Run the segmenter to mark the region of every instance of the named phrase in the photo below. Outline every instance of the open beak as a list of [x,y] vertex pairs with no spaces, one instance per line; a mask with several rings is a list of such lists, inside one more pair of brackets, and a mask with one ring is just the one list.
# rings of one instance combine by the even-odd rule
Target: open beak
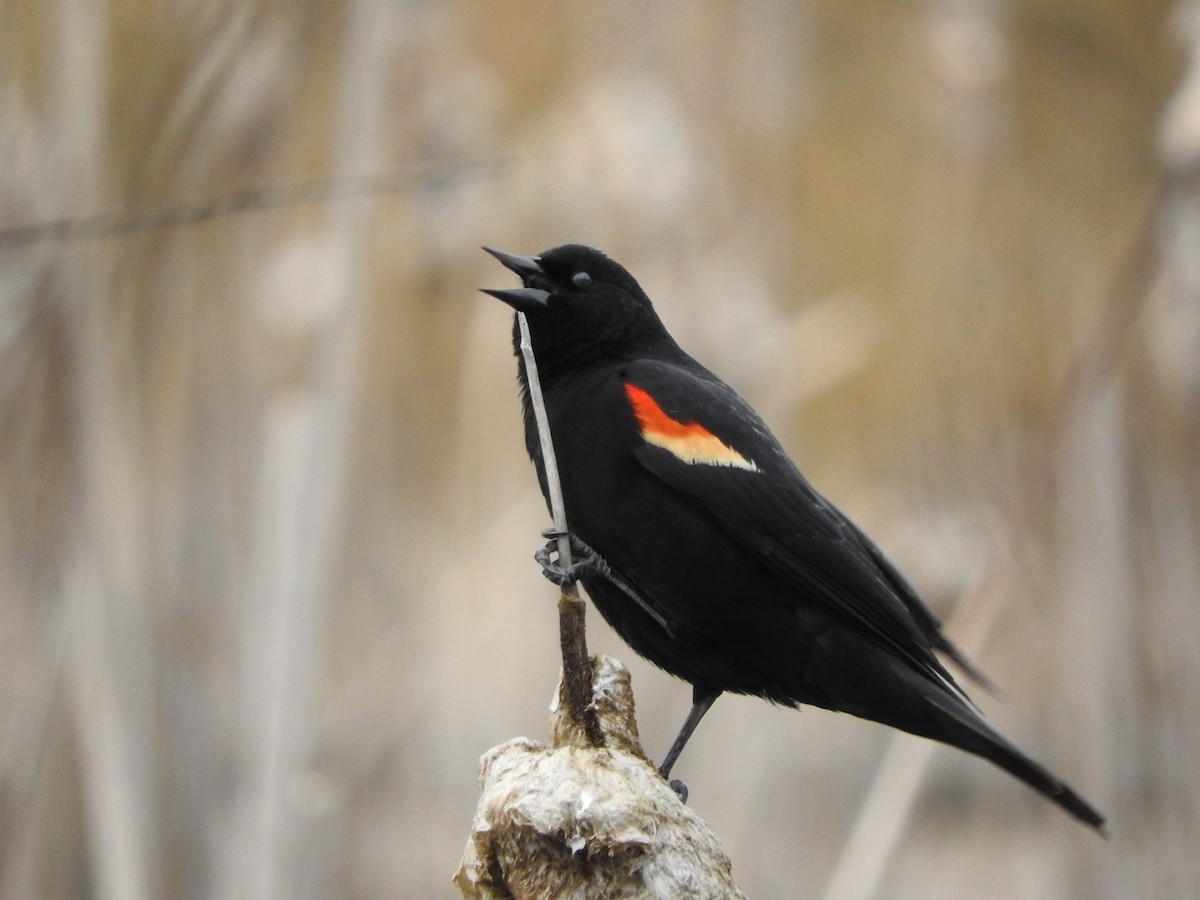
[[[551,295],[548,291],[528,286],[519,289],[504,290],[498,289],[481,289],[481,291],[503,301],[518,311],[525,312],[543,309],[547,306]],[[536,257],[520,256],[484,246],[483,249],[498,260],[507,268],[516,274],[527,284],[531,277],[544,274],[539,261]]]

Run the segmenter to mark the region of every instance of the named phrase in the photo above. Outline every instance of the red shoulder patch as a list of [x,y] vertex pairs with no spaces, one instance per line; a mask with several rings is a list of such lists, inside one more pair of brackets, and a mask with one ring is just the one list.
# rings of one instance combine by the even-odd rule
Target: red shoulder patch
[[641,435],[648,443],[667,450],[684,463],[734,467],[757,472],[758,468],[755,464],[698,423],[679,421],[666,414],[649,393],[632,383],[625,383],[625,392],[638,424]]

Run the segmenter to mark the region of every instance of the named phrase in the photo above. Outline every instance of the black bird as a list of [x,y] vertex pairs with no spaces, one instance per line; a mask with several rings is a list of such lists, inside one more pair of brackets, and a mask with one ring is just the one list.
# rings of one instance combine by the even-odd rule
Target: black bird
[[[523,280],[522,289],[484,291],[526,314],[555,446],[571,539],[584,561],[554,579],[579,577],[602,616],[638,654],[693,685],[693,707],[659,771],[666,778],[693,730],[721,692],[755,695],[788,706],[807,704],[844,712],[949,744],[992,761],[1100,832],[1105,818],[1067,785],[1013,746],[981,720],[935,650],[980,679],[940,630],[940,624],[902,575],[862,531],[806,481],[759,416],[736,392],[676,345],[633,276],[601,252],[581,245],[564,245],[531,257],[483,248]],[[526,443],[545,496],[546,480],[524,364],[518,353]]]

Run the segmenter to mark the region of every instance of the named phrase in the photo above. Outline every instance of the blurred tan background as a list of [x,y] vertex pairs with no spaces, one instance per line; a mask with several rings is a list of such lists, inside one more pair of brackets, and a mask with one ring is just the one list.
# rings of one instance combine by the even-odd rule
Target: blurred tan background
[[[983,762],[841,716],[728,697],[716,705],[676,769],[730,854],[739,884],[753,897],[1181,898],[1200,895],[1200,207],[1192,174],[1200,142],[1200,4],[1160,0],[658,3],[223,2],[4,0],[0,27],[0,898],[447,898],[473,813],[479,755],[517,734],[543,739],[558,666],[554,593],[530,558],[548,521],[522,444],[507,309],[474,289],[514,283],[478,245],[531,253],[571,240],[601,247],[635,272],[677,338],[757,405],[816,485],[855,517],[923,590],[1003,694],[976,698],[991,721],[1109,813],[1113,840],[1104,842]],[[592,612],[590,643],[631,666],[647,752],[661,756],[687,710],[689,688],[635,659]]]

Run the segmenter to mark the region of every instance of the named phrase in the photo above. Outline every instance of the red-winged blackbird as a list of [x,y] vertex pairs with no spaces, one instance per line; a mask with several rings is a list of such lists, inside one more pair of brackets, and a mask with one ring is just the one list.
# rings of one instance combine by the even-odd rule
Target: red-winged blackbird
[[[852,714],[955,746],[995,763],[1100,831],[1105,819],[1062,781],[1024,755],[982,721],[934,651],[942,652],[973,677],[979,678],[940,630],[940,624],[908,583],[869,538],[807,482],[758,415],[739,395],[676,345],[633,276],[598,250],[567,244],[531,258],[484,248],[524,281],[521,289],[485,291],[526,314],[555,446],[569,528],[586,559],[574,569],[602,616],[637,653],[693,685],[693,708],[660,769],[665,778],[699,720],[722,692],[756,695],[786,705],[808,704]],[[526,441],[545,495],[546,481],[524,365],[518,352]]]

